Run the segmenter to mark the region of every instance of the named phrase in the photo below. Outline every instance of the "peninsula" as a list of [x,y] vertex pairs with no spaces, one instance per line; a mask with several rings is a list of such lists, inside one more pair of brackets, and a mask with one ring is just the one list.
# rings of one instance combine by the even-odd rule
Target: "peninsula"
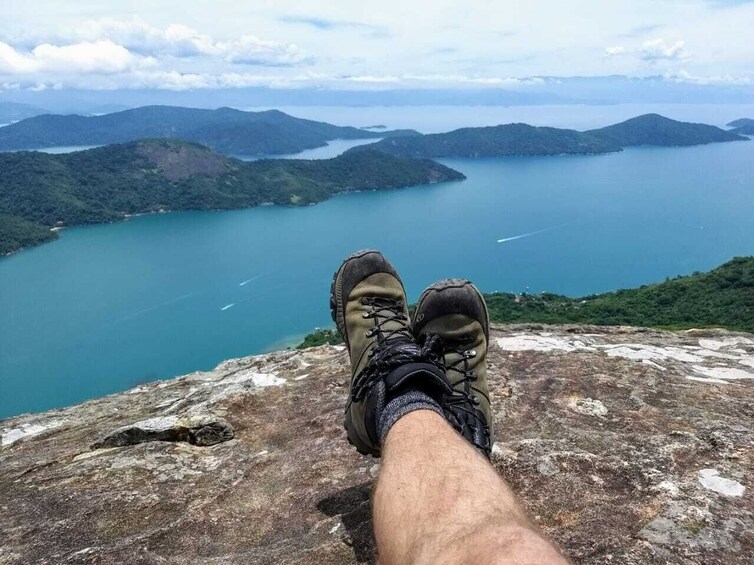
[[203,146],[179,140],[158,139],[140,141],[59,155],[30,152],[0,153],[0,254],[6,254],[55,237],[49,228],[123,220],[128,215],[168,210],[211,210],[245,208],[263,204],[304,205],[320,202],[339,192],[396,188],[465,178],[461,173],[429,160],[409,160],[374,151],[346,154],[329,160],[266,160],[246,162],[220,155]]

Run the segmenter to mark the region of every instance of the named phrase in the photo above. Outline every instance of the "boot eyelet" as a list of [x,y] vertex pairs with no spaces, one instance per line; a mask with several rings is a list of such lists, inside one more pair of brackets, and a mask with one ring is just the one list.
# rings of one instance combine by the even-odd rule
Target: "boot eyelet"
[[472,401],[475,405],[479,405],[481,402],[480,398],[478,396],[474,395],[471,399]]
[[466,351],[466,355],[470,358],[476,357],[477,353],[476,351],[472,349],[473,350],[468,350]]
[[369,303],[369,302],[367,297],[362,297],[360,301],[361,303],[361,304],[365,305]]
[[367,312],[364,312],[362,315],[363,318],[366,319],[370,318],[371,316],[371,314]]

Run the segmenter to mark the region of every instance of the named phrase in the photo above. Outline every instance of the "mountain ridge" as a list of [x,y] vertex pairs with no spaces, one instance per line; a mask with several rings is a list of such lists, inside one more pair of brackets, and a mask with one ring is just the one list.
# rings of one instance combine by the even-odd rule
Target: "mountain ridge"
[[62,146],[108,145],[133,141],[146,138],[178,138],[199,143],[225,155],[267,155],[295,153],[308,149],[324,146],[333,139],[361,139],[418,134],[412,130],[403,130],[372,132],[353,127],[341,126],[294,117],[277,110],[250,112],[224,107],[213,110],[173,106],[156,105],[134,108],[96,116],[86,116],[75,114],[43,114],[25,119],[0,129],[0,150],[10,151]]
[[646,114],[603,128],[584,131],[536,126],[517,123],[475,128],[463,128],[445,133],[383,139],[378,142],[353,148],[348,151],[375,149],[397,156],[430,158],[453,157],[531,156],[544,156],[570,154],[600,154],[620,151],[625,147],[640,145],[683,146],[732,141],[747,141],[746,137],[713,126],[676,121],[656,114]]

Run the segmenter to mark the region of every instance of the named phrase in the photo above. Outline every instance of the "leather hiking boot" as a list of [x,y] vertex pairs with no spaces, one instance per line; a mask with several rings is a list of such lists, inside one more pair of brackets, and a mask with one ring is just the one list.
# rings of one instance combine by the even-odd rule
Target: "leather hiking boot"
[[460,279],[448,279],[433,284],[423,292],[418,302],[414,316],[413,332],[418,342],[434,352],[437,360],[444,368],[448,380],[453,388],[452,394],[446,399],[443,407],[446,418],[456,430],[489,458],[492,444],[492,416],[486,374],[486,356],[489,337],[489,318],[485,302],[479,290],[469,281]]
[[345,342],[351,361],[351,381],[345,416],[345,427],[349,440],[361,454],[380,455],[381,435],[386,433],[384,415],[388,415],[396,419],[411,410],[404,407],[399,414],[384,409],[390,401],[399,397],[412,398],[418,392],[440,411],[439,402],[451,391],[443,370],[430,360],[417,344],[412,334],[405,292],[397,272],[382,254],[373,250],[359,251],[345,260],[335,274],[331,289],[330,305],[332,317]]

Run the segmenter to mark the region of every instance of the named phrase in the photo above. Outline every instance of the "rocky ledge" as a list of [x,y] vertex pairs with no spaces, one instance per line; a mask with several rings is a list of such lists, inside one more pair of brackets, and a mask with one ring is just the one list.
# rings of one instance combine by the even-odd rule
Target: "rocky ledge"
[[[298,352],[289,351],[228,361],[213,370],[148,385],[69,408],[0,421],[0,563],[340,563],[373,561],[369,492],[379,472],[379,461],[358,455],[345,441],[341,423],[348,361],[342,347],[325,346]],[[493,329],[489,371],[497,433],[492,462],[518,493],[534,519],[577,563],[749,563],[754,551],[754,336],[720,331],[665,332],[630,328],[514,326]]]

